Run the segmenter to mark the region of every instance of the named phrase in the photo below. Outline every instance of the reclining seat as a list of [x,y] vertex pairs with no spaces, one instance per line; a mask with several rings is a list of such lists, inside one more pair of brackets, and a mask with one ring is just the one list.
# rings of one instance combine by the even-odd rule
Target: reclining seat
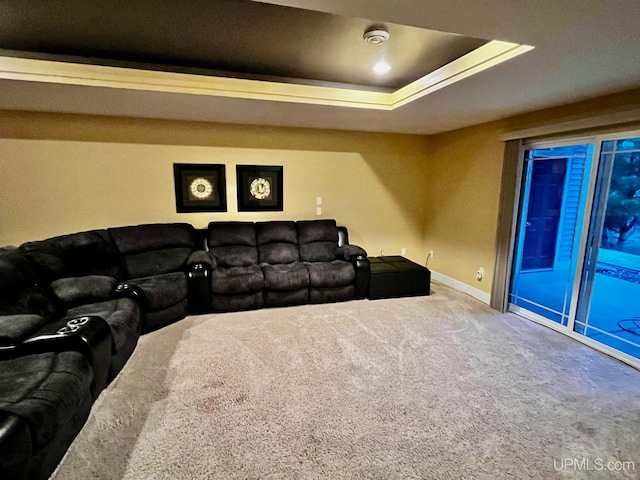
[[338,258],[338,230],[335,220],[312,220],[296,222],[298,238],[300,257],[308,270],[310,283],[309,292],[310,303],[336,302],[349,300],[354,298],[354,286],[356,278],[355,266],[346,259]]
[[90,412],[93,398],[90,386],[93,376],[93,371],[89,362],[83,354],[76,351],[45,352],[23,355],[11,353],[9,358],[0,351],[0,479],[45,479],[49,477],[84,424]]
[[49,292],[56,308],[56,319],[35,333],[38,335],[46,335],[65,325],[69,320],[84,316],[97,316],[106,321],[111,331],[112,341],[112,353],[109,369],[109,378],[113,378],[120,371],[135,348],[140,334],[140,308],[134,299],[123,297],[117,297],[114,291],[115,286],[124,276],[119,254],[107,230],[95,230],[73,234],[60,236],[40,241],[27,242],[18,248],[35,265],[38,276],[43,283],[42,287]]
[[256,222],[256,229],[258,249],[258,262],[263,271],[265,284],[264,289],[264,300],[265,306],[272,307],[305,304],[309,302],[308,288],[309,284],[309,274],[307,268],[300,260],[298,244],[298,237],[295,222],[291,221]]
[[85,422],[93,401],[105,386],[111,359],[112,336],[106,322],[99,318],[83,318],[84,325],[63,334],[57,331],[65,311],[57,311],[54,304],[57,300],[48,286],[41,286],[36,267],[17,247],[0,247],[0,478],[21,479],[48,478]]
[[150,224],[112,228],[108,229],[119,252],[123,257],[125,273],[124,281],[119,285],[119,289],[125,290],[131,285],[139,292],[145,313],[144,332],[155,330],[184,318],[188,310],[187,263],[196,246],[196,234],[193,226],[185,223],[173,223],[171,224]]
[[263,296],[264,280],[263,272],[258,263],[258,254],[255,225],[251,222],[211,222],[208,227],[207,244],[210,252],[213,256],[217,265],[211,272],[211,306],[213,311],[236,311],[262,308],[264,304]]

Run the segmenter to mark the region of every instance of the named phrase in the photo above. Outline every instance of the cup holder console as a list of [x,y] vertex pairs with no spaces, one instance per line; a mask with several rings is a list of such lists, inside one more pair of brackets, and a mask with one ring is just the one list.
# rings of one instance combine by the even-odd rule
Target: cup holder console
[[87,324],[90,320],[90,317],[84,316],[85,317],[81,317],[75,318],[73,319],[68,322],[67,323],[68,326],[79,326]]
[[90,318],[85,316],[86,317],[81,317],[75,318],[67,322],[66,325],[57,330],[57,333],[63,335],[75,333],[79,330],[81,326],[85,325],[90,322]]
[[65,335],[74,333],[78,331],[79,330],[79,326],[71,325],[68,324],[57,330],[57,333],[60,334]]

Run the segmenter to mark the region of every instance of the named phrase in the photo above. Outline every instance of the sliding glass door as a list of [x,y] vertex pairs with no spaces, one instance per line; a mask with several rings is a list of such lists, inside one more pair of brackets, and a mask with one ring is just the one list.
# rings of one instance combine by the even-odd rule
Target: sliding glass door
[[564,326],[568,325],[572,294],[578,256],[578,246],[587,197],[587,182],[593,155],[593,144],[578,144],[544,148],[533,148],[525,151],[516,253],[510,293],[510,302],[513,307],[519,307]]
[[636,358],[640,357],[640,137],[602,141],[596,189],[588,236],[586,253],[574,330],[578,333]]
[[585,140],[552,144],[531,144],[522,153],[522,176],[509,297],[509,310],[549,326],[636,365],[640,355],[640,132],[630,132],[636,135],[596,136]]

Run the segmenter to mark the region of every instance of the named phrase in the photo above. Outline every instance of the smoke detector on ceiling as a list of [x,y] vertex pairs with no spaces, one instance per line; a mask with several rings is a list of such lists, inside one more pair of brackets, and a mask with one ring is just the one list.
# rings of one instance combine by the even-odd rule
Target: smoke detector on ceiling
[[365,43],[373,45],[379,45],[385,43],[389,38],[389,34],[385,28],[377,26],[370,29],[365,32],[363,36]]

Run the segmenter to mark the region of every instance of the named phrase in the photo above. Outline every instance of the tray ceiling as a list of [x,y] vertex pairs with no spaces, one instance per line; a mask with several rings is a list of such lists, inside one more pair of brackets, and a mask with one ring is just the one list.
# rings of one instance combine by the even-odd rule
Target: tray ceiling
[[[600,0],[470,1],[466,0],[348,0],[264,0],[260,2],[237,1],[241,8],[219,14],[231,3],[215,0],[186,2],[139,0],[96,2],[73,0],[3,0],[0,4],[0,82],[0,109],[246,124],[420,134],[431,134],[618,92],[640,90],[640,55],[639,42],[640,1],[620,0],[615,9]],[[367,70],[372,62],[361,52],[376,52],[362,42],[362,32],[372,24],[386,26],[391,34],[388,49],[405,35],[415,32],[458,33],[472,43],[461,47],[461,57],[416,80],[396,63],[386,77],[377,77]],[[408,48],[399,49],[398,59],[423,58],[415,38]],[[418,59],[425,71],[445,61],[432,51],[427,60],[435,62],[428,68]],[[212,27],[212,17],[235,18]],[[332,21],[290,20],[308,15]],[[247,43],[260,54],[243,55]],[[521,56],[527,45],[536,48]]]
[[[92,2],[84,0],[60,0],[56,2],[41,2],[30,0],[9,0],[2,3],[0,21],[0,73],[4,78],[72,84],[308,103],[389,110],[393,109],[527,51],[532,47],[391,23],[243,0],[175,2],[171,0]],[[372,29],[388,33],[388,41],[373,45],[364,41],[363,35]]]

